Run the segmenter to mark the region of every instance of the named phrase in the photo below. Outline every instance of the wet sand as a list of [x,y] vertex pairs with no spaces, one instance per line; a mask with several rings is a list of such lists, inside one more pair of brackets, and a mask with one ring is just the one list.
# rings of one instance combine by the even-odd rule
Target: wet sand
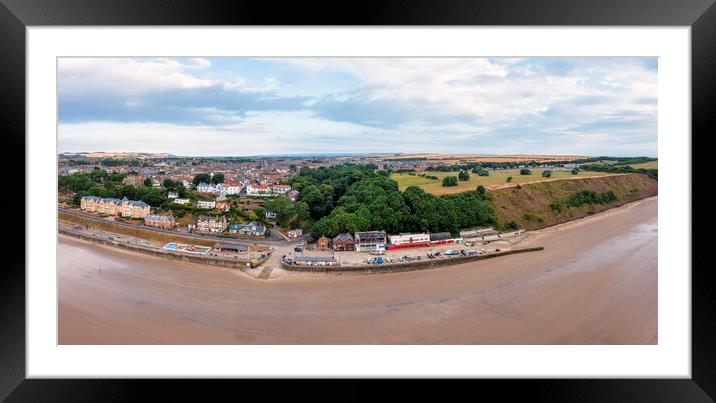
[[61,236],[58,251],[59,307],[59,344],[657,344],[657,198],[653,197],[588,218],[533,233],[519,245],[543,245],[545,250],[417,272],[364,275],[306,274],[282,276],[271,280],[258,280],[236,270],[188,264],[112,249]]

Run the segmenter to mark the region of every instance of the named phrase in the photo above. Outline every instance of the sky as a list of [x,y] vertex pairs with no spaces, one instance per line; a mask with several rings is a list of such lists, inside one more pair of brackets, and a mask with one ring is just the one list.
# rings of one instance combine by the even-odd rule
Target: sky
[[162,152],[185,156],[228,156],[329,153],[438,153],[582,155],[589,156],[657,156],[657,58],[267,58],[257,59],[230,57],[222,58],[59,58],[58,63],[59,152],[105,151]]

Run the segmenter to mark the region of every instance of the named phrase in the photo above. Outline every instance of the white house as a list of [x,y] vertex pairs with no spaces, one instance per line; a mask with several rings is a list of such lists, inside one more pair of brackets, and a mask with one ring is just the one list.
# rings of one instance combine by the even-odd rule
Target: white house
[[274,185],[270,187],[272,188],[271,189],[274,194],[284,194],[288,193],[291,189],[291,186],[287,185]]
[[198,201],[197,202],[197,208],[210,209],[214,209],[216,205],[216,202],[214,201],[208,201],[200,200]]
[[188,204],[190,203],[190,199],[184,198],[178,198],[174,199],[173,203],[180,204]]
[[214,193],[216,189],[214,185],[203,182],[201,182],[197,187],[197,191],[201,193]]
[[246,191],[248,195],[270,195],[271,193],[271,189],[267,185],[252,183],[247,186]]
[[240,182],[228,182],[223,184],[222,189],[224,194],[234,195],[239,194],[243,188],[243,184]]
[[168,192],[167,198],[168,197],[170,199],[176,199],[178,198],[178,194],[175,192]]

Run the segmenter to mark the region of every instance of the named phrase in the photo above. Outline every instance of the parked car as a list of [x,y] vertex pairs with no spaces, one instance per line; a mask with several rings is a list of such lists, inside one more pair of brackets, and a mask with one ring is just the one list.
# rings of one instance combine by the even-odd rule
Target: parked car
[[298,246],[294,248],[294,251],[297,252],[301,252],[304,250],[300,247]]

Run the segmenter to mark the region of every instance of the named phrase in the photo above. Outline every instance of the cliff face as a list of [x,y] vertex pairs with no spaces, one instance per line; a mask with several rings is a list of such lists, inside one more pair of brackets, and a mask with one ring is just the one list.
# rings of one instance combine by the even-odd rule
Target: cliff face
[[[634,201],[658,194],[658,182],[643,174],[623,174],[619,175],[591,178],[549,181],[488,191],[488,201],[494,210],[501,224],[513,221],[521,228],[532,230],[543,228],[590,215]],[[591,191],[601,194],[611,191],[616,196],[615,200],[601,204],[583,204],[577,207],[571,206],[567,201],[575,194],[583,191]]]

